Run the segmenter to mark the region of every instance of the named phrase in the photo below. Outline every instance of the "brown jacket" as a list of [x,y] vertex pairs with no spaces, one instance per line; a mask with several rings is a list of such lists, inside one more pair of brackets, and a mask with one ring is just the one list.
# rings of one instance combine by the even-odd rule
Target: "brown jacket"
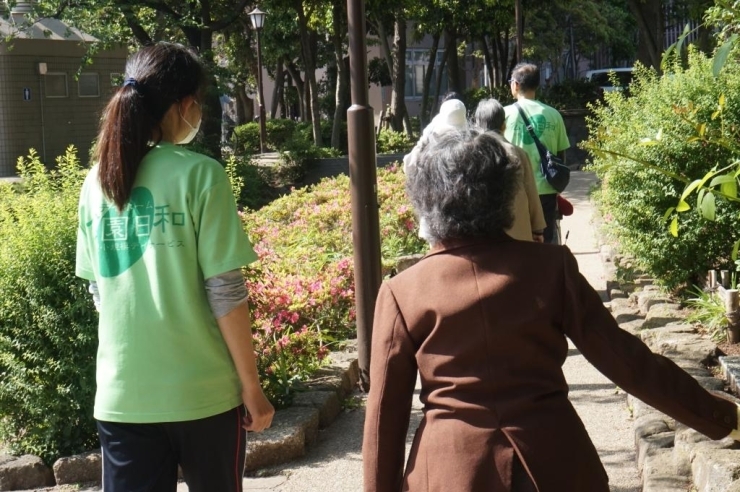
[[[378,297],[372,345],[371,386],[366,415],[363,451],[366,492],[498,492],[518,490],[517,468],[539,492],[608,492],[608,478],[583,424],[568,399],[568,386],[561,368],[568,354],[567,335],[589,361],[620,387],[667,414],[714,439],[725,437],[737,424],[736,405],[706,392],[695,380],[668,359],[652,353],[640,340],[619,328],[595,291],[579,273],[575,258],[566,247],[517,241],[502,235],[494,239],[458,241],[434,250],[415,266],[383,284]],[[417,369],[421,377],[424,417],[416,433],[404,473],[404,450]]]

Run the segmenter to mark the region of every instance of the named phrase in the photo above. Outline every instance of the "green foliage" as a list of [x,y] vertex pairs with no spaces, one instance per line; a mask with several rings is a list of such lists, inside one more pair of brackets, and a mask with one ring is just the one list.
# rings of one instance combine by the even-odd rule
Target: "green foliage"
[[404,132],[397,132],[390,129],[382,129],[377,138],[377,154],[397,154],[409,152],[415,145],[415,141]]
[[[299,126],[294,120],[288,119],[268,119],[265,124],[266,130],[266,145],[270,151],[275,151],[279,150],[285,146],[287,142],[294,138]],[[235,127],[232,139],[235,150],[238,154],[256,154],[260,152],[260,127],[258,122],[251,122],[246,124]]]
[[34,453],[50,463],[59,456],[73,454],[94,448],[97,441],[92,409],[95,387],[95,357],[97,345],[97,316],[84,281],[75,276],[77,203],[84,176],[74,148],[70,147],[57,161],[57,170],[48,172],[33,149],[28,157],[19,159],[18,168],[24,184],[21,194],[6,184],[0,187],[0,283],[0,439],[15,453]]
[[726,316],[724,302],[717,293],[707,292],[695,286],[689,293],[693,296],[686,301],[692,311],[687,320],[692,323],[700,324],[709,334],[714,341],[717,342],[726,340],[726,330],[729,325],[729,321]]
[[225,169],[229,177],[232,184],[232,191],[236,199],[237,204],[240,209],[246,208],[256,210],[270,202],[273,197],[270,184],[268,180],[270,176],[267,170],[259,167],[255,165],[250,157],[246,156],[231,156],[227,157]]
[[[727,141],[734,140],[740,120],[740,67],[729,63],[715,79],[712,60],[690,49],[688,69],[675,64],[671,73],[662,77],[638,66],[636,82],[631,85],[631,98],[617,92],[606,93],[606,104],[594,106],[595,117],[589,121],[590,137],[585,145],[593,154],[593,168],[602,180],[601,209],[608,228],[619,240],[624,251],[638,262],[639,266],[671,289],[697,283],[709,268],[725,268],[731,264],[732,245],[739,238],[735,228],[740,205],[721,193],[722,185],[727,192],[734,185],[710,180],[735,162],[739,150]],[[693,209],[687,200],[693,191],[697,191],[698,205]]]

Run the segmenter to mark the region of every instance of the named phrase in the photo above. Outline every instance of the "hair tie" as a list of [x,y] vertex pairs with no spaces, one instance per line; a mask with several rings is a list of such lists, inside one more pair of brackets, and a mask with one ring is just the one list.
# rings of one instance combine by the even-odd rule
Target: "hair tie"
[[135,78],[130,77],[125,79],[123,84],[122,87],[133,86],[136,91],[138,92],[140,88],[140,84],[139,83]]

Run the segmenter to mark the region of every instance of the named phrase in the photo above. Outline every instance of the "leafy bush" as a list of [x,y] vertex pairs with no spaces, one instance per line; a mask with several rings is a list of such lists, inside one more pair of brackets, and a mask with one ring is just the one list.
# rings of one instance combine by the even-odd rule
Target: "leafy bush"
[[50,464],[56,457],[88,450],[96,446],[97,440],[92,411],[95,388],[95,357],[97,345],[97,316],[83,280],[75,277],[77,202],[84,177],[74,147],[57,160],[57,170],[49,173],[32,149],[27,158],[20,158],[18,166],[24,185],[22,194],[5,185],[0,187],[0,283],[0,424],[0,439],[15,453],[34,453]]
[[275,197],[269,181],[271,176],[267,169],[261,168],[255,165],[250,157],[246,156],[237,156],[231,155],[226,160],[225,169],[233,185],[232,190],[235,196],[237,204],[240,209],[248,208],[253,210],[257,210],[271,201]]
[[[726,268],[731,265],[731,249],[738,236],[736,220],[740,207],[739,203],[717,199],[713,221],[705,220],[697,211],[681,214],[680,225],[675,214],[675,207],[687,183],[701,178],[716,166],[721,167],[735,157],[731,148],[719,141],[713,142],[700,137],[740,126],[740,67],[735,63],[728,64],[715,79],[711,60],[692,50],[686,70],[677,63],[668,75],[660,77],[644,68],[638,68],[636,81],[631,86],[631,98],[617,92],[605,94],[606,103],[594,106],[595,116],[588,121],[590,136],[585,145],[593,153],[593,167],[603,182],[599,205],[609,231],[617,237],[623,250],[637,261],[641,268],[672,289],[699,283],[709,268]],[[723,94],[725,107],[721,118],[713,117]],[[673,220],[673,237],[667,226]]]
[[397,154],[409,152],[415,145],[415,140],[409,137],[407,133],[403,132],[397,132],[390,129],[382,129],[377,138],[377,154]]
[[[266,136],[266,147],[273,151],[281,149],[287,142],[294,138],[299,125],[298,123],[291,119],[268,119],[265,124]],[[260,127],[259,122],[251,122],[246,124],[235,127],[232,139],[235,151],[239,154],[255,154],[260,152]]]
[[[269,381],[265,388],[270,399],[282,404],[289,400],[292,388],[296,381],[307,377],[316,366],[327,344],[355,336],[354,322],[355,318],[350,195],[348,176],[326,179],[314,187],[296,190],[256,212],[244,214],[245,226],[260,258],[259,263],[247,270],[247,284],[253,311],[256,348],[263,356],[259,361],[260,371]],[[378,193],[383,262],[387,271],[396,257],[423,251],[426,245],[418,236],[414,216],[405,196],[403,173],[394,167],[378,170]],[[282,359],[284,353],[294,353],[296,357]]]

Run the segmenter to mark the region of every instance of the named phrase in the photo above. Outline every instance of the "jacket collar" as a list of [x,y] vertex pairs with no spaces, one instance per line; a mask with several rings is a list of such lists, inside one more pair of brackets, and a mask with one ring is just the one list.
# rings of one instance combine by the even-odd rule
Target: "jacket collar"
[[501,232],[490,236],[469,238],[452,238],[444,240],[431,247],[429,253],[425,254],[425,258],[459,249],[476,245],[497,243],[511,241],[515,240],[503,232]]

